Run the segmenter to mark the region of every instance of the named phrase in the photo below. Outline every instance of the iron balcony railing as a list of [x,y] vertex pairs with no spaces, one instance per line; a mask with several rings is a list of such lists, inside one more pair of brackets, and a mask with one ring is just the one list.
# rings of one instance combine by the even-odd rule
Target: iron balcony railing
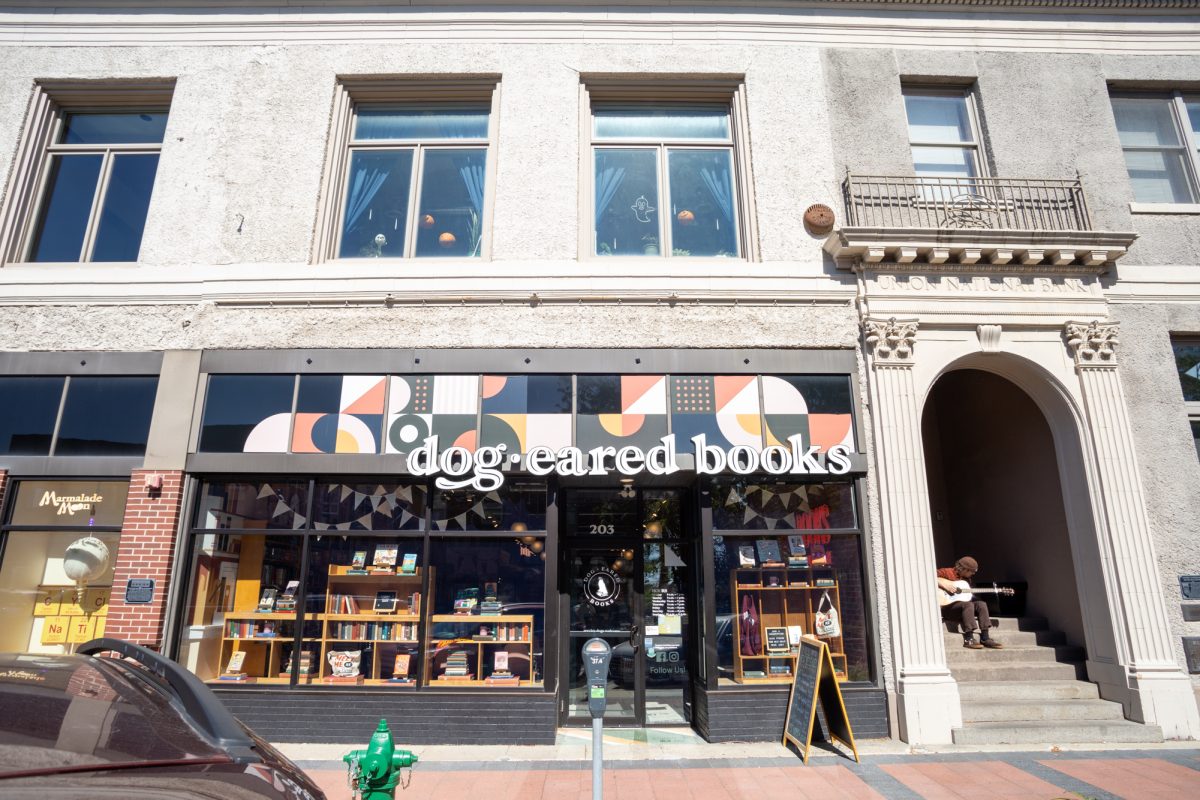
[[849,175],[844,185],[848,221],[851,226],[891,228],[1068,231],[1091,231],[1091,222],[1080,180],[880,176]]

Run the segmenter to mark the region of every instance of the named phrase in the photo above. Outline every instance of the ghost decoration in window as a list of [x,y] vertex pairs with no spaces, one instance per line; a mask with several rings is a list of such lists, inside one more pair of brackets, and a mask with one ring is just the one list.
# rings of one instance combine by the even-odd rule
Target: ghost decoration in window
[[649,202],[643,194],[634,203],[631,207],[635,214],[637,221],[644,223],[650,223],[651,221],[649,214],[656,210]]

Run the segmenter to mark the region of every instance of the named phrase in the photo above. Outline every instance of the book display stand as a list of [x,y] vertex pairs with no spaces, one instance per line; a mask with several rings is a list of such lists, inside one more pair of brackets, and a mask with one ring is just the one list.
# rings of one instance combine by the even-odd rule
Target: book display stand
[[[365,575],[358,566],[329,565],[324,613],[318,615],[321,625],[319,679],[333,682],[327,657],[329,652],[347,649],[360,649],[360,645],[371,643],[371,662],[362,664],[363,672],[371,677],[361,680],[366,685],[403,685],[403,681],[394,680],[391,667],[384,678],[382,656],[386,645],[398,645],[388,651],[415,651],[418,645],[421,610],[421,575],[419,570],[406,574],[399,574],[397,567],[389,565],[387,573],[378,568]],[[377,612],[376,607],[392,609]],[[387,601],[381,603],[381,592]]]
[[[734,663],[734,681],[738,683],[792,683],[800,648],[798,644],[791,644],[787,652],[768,652],[768,629],[789,628],[793,630],[798,626],[804,635],[812,636],[822,595],[827,592],[841,624],[842,619],[839,590],[834,569],[827,566],[764,566],[760,567],[739,567],[731,570],[731,595],[735,617],[733,649]],[[847,667],[842,631],[839,636],[821,638],[827,644],[838,681],[846,681]],[[753,654],[743,652],[743,641],[747,638],[757,642],[757,651]],[[742,613],[748,598],[757,620],[748,621]],[[757,625],[756,636],[743,637],[749,624]]]

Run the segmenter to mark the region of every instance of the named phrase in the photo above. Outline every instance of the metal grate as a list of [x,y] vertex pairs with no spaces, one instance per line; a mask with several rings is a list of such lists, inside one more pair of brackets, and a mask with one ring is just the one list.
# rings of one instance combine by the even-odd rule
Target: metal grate
[[849,175],[844,185],[847,214],[850,226],[901,228],[1075,231],[1090,231],[1091,224],[1080,180],[974,178]]

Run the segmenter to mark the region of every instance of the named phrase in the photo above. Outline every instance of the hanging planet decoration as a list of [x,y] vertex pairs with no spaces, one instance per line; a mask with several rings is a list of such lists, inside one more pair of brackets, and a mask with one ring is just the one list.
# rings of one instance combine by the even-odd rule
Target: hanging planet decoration
[[681,225],[687,226],[691,224],[695,221],[695,215],[691,210],[684,209],[677,213],[677,219]]
[[452,247],[456,242],[456,237],[451,233],[447,231],[440,234],[438,238],[438,241],[441,246],[447,248]]
[[431,214],[426,214],[422,216],[420,223],[421,228],[428,229],[432,227],[435,223],[435,219]]
[[63,569],[68,578],[80,584],[95,580],[104,574],[108,566],[110,555],[107,545],[97,537],[87,536],[74,541],[66,548],[63,561]]

